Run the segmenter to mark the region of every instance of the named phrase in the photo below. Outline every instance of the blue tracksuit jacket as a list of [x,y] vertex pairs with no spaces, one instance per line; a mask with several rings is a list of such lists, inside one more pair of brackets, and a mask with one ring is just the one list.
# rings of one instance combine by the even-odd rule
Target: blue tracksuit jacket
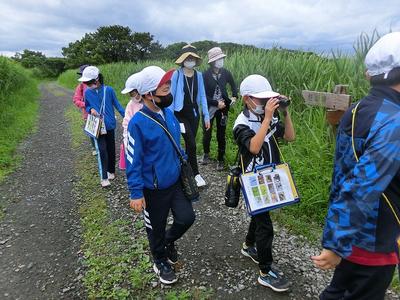
[[[176,183],[180,175],[180,160],[178,155],[170,140],[164,130],[157,124],[139,112],[137,112],[128,124],[128,142],[126,158],[127,165],[126,168],[127,181],[131,199],[138,199],[143,197],[143,189],[165,189]],[[178,146],[180,147],[180,126],[178,121],[171,110],[167,109],[163,109],[165,120],[159,114],[152,111],[144,104],[142,111],[155,119],[168,128]],[[180,148],[181,153],[184,154],[183,150]]]

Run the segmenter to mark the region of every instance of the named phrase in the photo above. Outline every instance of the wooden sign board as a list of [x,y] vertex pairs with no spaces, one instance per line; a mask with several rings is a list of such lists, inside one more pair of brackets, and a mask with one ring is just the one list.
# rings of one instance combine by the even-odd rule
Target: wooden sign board
[[307,105],[325,107],[329,109],[336,110],[340,110],[344,111],[347,110],[351,103],[351,96],[344,94],[340,94],[321,92],[311,91],[307,90],[303,90],[302,95]]

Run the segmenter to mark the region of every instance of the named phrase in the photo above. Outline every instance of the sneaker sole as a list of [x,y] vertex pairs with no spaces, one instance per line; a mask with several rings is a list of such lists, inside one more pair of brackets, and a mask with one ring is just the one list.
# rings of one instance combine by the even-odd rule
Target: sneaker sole
[[177,282],[178,279],[176,277],[175,280],[171,281],[166,280],[160,277],[160,273],[156,265],[157,264],[153,264],[153,269],[155,273],[156,273],[158,277],[159,275],[159,279],[161,283],[169,285],[169,284],[173,284],[173,283]]
[[284,288],[280,289],[273,286],[265,282],[259,277],[258,279],[258,283],[263,286],[271,288],[273,291],[278,292],[285,292],[289,290],[289,288]]
[[167,260],[170,264],[175,265],[178,261],[173,262],[173,261],[168,258],[167,259]]
[[242,249],[241,248],[241,253],[245,256],[251,259],[254,263],[258,264],[259,262],[252,257],[246,252]]

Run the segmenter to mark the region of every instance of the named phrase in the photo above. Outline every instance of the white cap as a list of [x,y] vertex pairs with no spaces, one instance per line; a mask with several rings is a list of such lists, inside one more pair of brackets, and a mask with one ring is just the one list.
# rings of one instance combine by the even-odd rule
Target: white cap
[[368,75],[373,76],[383,74],[387,75],[391,70],[397,67],[400,67],[400,32],[392,32],[381,37],[371,48],[368,52],[365,59],[365,63],[367,70]]
[[139,83],[137,87],[138,92],[140,95],[144,95],[152,91],[156,90],[161,80],[162,79],[166,72],[159,67],[157,66],[151,66],[144,68],[140,73],[140,78]]
[[128,77],[127,81],[126,79],[125,87],[121,92],[122,94],[126,94],[136,89],[138,89],[138,87],[140,83],[141,76],[140,75],[141,73],[139,72],[137,73],[135,73]]
[[97,79],[99,75],[99,70],[97,67],[93,66],[88,66],[83,70],[82,75],[78,80],[78,81],[85,82],[90,81],[94,79]]
[[264,98],[269,98],[279,96],[280,94],[273,91],[271,86],[267,79],[264,77],[260,75],[254,74],[255,75],[250,75],[248,76],[241,82],[240,87],[240,94],[243,96],[251,96],[257,98],[263,99]]

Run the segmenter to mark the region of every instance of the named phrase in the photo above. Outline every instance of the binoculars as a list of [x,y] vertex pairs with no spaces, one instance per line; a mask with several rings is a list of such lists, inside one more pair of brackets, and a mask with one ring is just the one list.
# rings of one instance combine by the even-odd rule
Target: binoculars
[[278,98],[279,100],[279,107],[281,108],[285,108],[289,106],[291,101],[291,100],[285,97],[280,97]]

